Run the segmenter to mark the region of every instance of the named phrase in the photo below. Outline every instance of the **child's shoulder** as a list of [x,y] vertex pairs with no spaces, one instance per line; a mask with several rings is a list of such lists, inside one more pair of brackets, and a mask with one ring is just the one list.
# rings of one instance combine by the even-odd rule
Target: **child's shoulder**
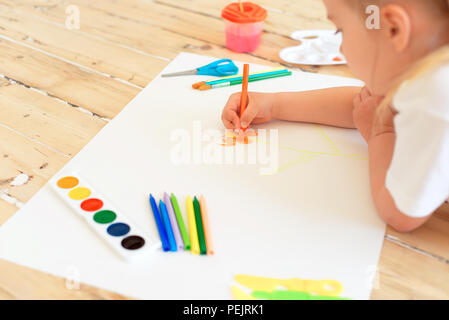
[[398,112],[407,110],[421,111],[445,120],[449,121],[449,62],[446,62],[433,69],[427,71],[414,79],[406,81],[401,85],[394,98],[394,105]]

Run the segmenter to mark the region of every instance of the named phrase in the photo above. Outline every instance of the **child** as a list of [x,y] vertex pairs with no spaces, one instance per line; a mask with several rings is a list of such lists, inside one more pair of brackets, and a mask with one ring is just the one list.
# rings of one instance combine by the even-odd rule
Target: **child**
[[[409,232],[424,224],[449,196],[449,0],[324,0],[329,18],[343,35],[342,53],[346,56],[350,70],[366,84],[365,88],[348,87],[325,89],[306,92],[266,94],[262,93],[249,93],[249,104],[240,121],[238,114],[240,107],[240,94],[232,95],[223,111],[222,120],[228,129],[246,128],[251,124],[260,124],[274,119],[316,123],[346,128],[357,128],[368,143],[369,149],[371,190],[374,201],[380,215],[388,225],[401,232]],[[379,7],[380,28],[367,28],[365,21],[368,17],[365,10],[370,4]]]

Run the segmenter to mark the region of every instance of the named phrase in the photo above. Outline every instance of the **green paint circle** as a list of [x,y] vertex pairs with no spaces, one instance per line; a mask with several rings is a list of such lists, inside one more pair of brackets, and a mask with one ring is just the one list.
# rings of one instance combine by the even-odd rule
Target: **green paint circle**
[[115,213],[112,211],[108,210],[104,210],[96,213],[93,218],[94,220],[95,221],[100,224],[107,224],[113,222],[116,218],[117,217]]

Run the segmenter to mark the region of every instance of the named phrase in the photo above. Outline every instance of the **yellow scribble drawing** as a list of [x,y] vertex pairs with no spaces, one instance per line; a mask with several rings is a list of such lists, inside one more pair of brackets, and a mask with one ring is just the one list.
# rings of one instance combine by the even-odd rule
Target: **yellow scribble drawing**
[[[341,153],[336,143],[329,137],[321,126],[316,125],[314,127],[322,140],[330,150],[330,152],[319,152],[307,150],[303,150],[287,146],[279,146],[280,150],[292,151],[299,154],[286,162],[280,164],[277,170],[265,175],[273,175],[298,165],[304,164],[318,158],[326,156],[356,159],[368,161],[367,155],[349,154]],[[243,132],[237,133],[231,131],[227,131],[224,136],[221,145],[225,147],[233,147],[239,144],[251,144],[256,142],[265,144],[269,147],[270,142],[260,138],[254,129],[249,129]]]
[[280,300],[349,300],[339,296],[343,291],[343,286],[338,280],[310,280],[294,278],[292,279],[284,279],[270,278],[246,275],[236,275],[234,278],[234,283],[231,287],[232,293],[235,299],[240,300],[255,300],[259,299]]
[[[320,126],[315,126],[315,130],[319,133],[319,135],[329,148],[333,152],[319,152],[307,150],[303,150],[292,147],[284,146],[280,146],[280,150],[286,150],[296,152],[300,154],[298,156],[290,160],[285,163],[281,163],[277,171],[271,174],[276,174],[280,172],[298,165],[304,164],[314,159],[325,156],[348,158],[363,160],[368,160],[367,155],[347,154],[341,153],[335,142],[325,133],[324,129]],[[262,141],[258,138],[258,142],[266,143],[267,145],[271,144],[267,141]]]
[[231,287],[232,293],[235,299],[238,300],[255,300],[257,299],[240,288],[234,285],[234,286]]
[[339,281],[333,280],[308,280],[295,278],[291,279],[283,279],[269,278],[246,275],[237,275],[233,278],[236,282],[254,291],[264,291],[271,292],[280,288],[285,290],[300,291],[318,295],[333,297],[339,296],[343,291],[343,286]]
[[329,148],[333,150],[334,152],[334,154],[336,154],[340,155],[340,152],[337,146],[325,132],[322,127],[316,126],[315,127],[315,128],[319,133],[322,139],[325,141]]

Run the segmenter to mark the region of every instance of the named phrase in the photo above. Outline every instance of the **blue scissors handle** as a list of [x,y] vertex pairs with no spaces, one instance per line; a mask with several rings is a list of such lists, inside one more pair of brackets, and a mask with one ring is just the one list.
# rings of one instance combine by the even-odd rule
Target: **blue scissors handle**
[[228,59],[223,59],[214,62],[203,67],[197,69],[197,74],[200,75],[206,75],[222,77],[236,75],[239,71],[238,67],[234,64],[232,60]]

